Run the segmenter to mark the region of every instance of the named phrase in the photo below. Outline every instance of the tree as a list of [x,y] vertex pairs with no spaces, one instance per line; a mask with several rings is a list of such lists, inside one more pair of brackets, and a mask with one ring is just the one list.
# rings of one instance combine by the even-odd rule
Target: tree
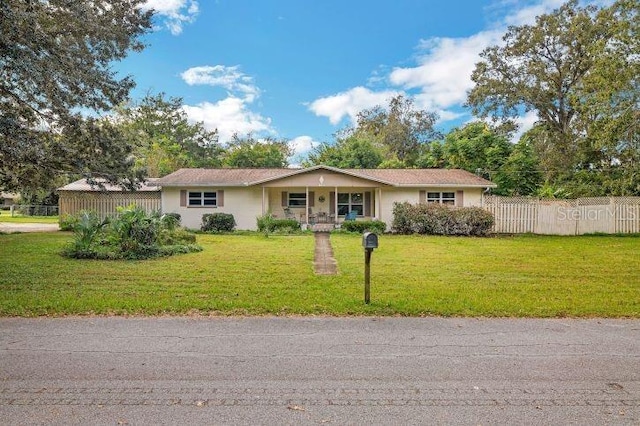
[[454,129],[445,136],[443,147],[443,152],[447,167],[464,169],[474,173],[484,174],[488,177],[489,172],[499,170],[511,153],[513,146],[508,140],[506,135],[500,134],[482,122],[472,122],[458,129]]
[[541,182],[541,178],[537,160],[530,145],[524,139],[516,145],[509,142],[510,134],[509,129],[501,126],[494,127],[482,122],[476,121],[459,128],[452,129],[449,133],[445,135],[444,141],[431,143],[417,162],[420,167],[438,167],[463,169],[491,180],[499,186],[492,191],[498,195],[529,195],[535,193]]
[[91,178],[102,177],[111,182],[133,186],[136,179],[142,177],[133,173],[130,155],[132,146],[122,138],[118,129],[108,122],[81,114],[81,110],[100,112],[108,111],[125,99],[134,83],[131,77],[120,77],[110,68],[111,62],[123,59],[130,50],[141,51],[144,44],[138,39],[151,28],[152,11],[144,12],[140,8],[144,0],[65,1],[61,0],[4,0],[0,8],[0,130],[0,185],[7,189],[36,188],[62,173],[79,173]]
[[136,145],[135,153],[136,163],[139,168],[144,168],[150,177],[156,177],[163,176],[183,167],[220,167],[223,149],[218,145],[218,138],[217,131],[207,131],[202,122],[190,123],[186,114],[182,108],[183,99],[175,96],[165,100],[165,93],[154,95],[148,94],[139,102],[118,107],[116,111],[115,121],[123,130],[132,144]]
[[490,174],[490,179],[499,186],[493,192],[498,195],[511,196],[523,196],[536,194],[540,187],[543,180],[538,161],[531,145],[526,138],[522,138],[516,145],[512,147],[511,152],[508,157],[495,173]]
[[369,139],[373,145],[382,148],[384,152],[385,160],[396,161],[407,167],[412,167],[426,145],[432,140],[436,139],[439,135],[434,126],[437,119],[437,114],[423,110],[416,109],[412,99],[399,95],[390,99],[388,107],[377,106],[373,108],[364,110],[357,114],[357,125],[350,133],[362,139]]
[[577,0],[571,0],[550,14],[539,16],[535,24],[509,28],[503,39],[504,45],[486,48],[472,75],[475,86],[468,94],[468,103],[477,115],[498,120],[512,119],[526,111],[536,111],[539,121],[534,136],[533,145],[545,167],[546,180],[551,181],[573,178],[577,170],[600,170],[615,166],[620,160],[620,142],[625,140],[625,128],[637,126],[639,98],[638,81],[639,70],[638,3],[632,0],[618,0],[609,7],[579,6]]
[[224,155],[223,165],[227,167],[238,168],[279,168],[289,166],[288,158],[294,153],[288,142],[283,140],[279,141],[271,138],[267,138],[263,140],[257,140],[250,134],[243,138],[234,133],[233,139],[229,144]]
[[314,148],[313,152],[309,154],[308,165],[317,165],[321,164],[341,168],[377,168],[383,161],[383,156],[379,147],[376,147],[370,140],[360,138],[356,135],[352,135],[338,140],[335,144],[330,144],[324,143]]

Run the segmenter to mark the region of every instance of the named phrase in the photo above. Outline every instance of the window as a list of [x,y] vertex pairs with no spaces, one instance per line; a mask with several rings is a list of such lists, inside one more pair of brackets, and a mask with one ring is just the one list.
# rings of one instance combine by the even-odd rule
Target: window
[[188,194],[188,206],[198,206],[217,207],[217,192],[197,192],[189,191]]
[[438,203],[451,205],[455,205],[455,192],[427,192],[427,203]]
[[364,216],[364,193],[338,193],[338,214],[343,216],[347,214],[351,211],[356,211],[358,216]]
[[291,207],[305,207],[306,205],[306,193],[289,193],[288,196],[288,206]]

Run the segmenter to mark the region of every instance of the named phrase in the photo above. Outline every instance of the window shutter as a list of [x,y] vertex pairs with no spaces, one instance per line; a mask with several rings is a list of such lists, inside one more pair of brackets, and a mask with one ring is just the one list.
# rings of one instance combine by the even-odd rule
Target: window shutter
[[424,190],[420,190],[419,193],[419,203],[423,204],[426,203],[426,191]]
[[330,214],[334,214],[336,213],[335,208],[336,194],[333,190],[331,193],[330,191]]
[[464,206],[464,191],[460,190],[456,192],[455,206],[462,207]]
[[218,190],[217,193],[217,199],[216,201],[217,207],[224,207],[224,190]]
[[371,192],[365,192],[364,195],[364,216],[370,217],[371,215]]
[[181,207],[185,207],[187,204],[187,191],[185,190],[181,190],[180,193],[180,205]]
[[309,198],[308,203],[309,207],[314,207],[315,205],[315,195],[314,191],[309,191],[308,194]]
[[283,207],[287,207],[288,205],[288,194],[286,191],[282,191],[281,196],[281,206]]

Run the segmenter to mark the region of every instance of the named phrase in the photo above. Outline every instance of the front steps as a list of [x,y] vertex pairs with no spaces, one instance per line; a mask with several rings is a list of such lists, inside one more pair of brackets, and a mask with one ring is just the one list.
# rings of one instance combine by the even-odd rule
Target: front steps
[[331,223],[319,223],[317,224],[309,225],[309,229],[313,232],[331,232],[334,228],[335,230],[335,224]]

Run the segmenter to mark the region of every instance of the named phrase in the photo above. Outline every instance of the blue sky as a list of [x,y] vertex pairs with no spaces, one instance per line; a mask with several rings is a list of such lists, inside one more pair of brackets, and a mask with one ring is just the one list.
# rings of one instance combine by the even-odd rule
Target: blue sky
[[[222,143],[235,132],[291,140],[296,150],[295,160],[303,157],[314,144],[332,141],[335,132],[351,123],[358,111],[385,103],[393,95],[402,93],[413,98],[417,107],[440,113],[439,130],[446,131],[473,118],[463,106],[466,91],[471,87],[470,75],[481,51],[487,46],[497,44],[508,25],[532,23],[538,14],[548,12],[562,4],[560,0],[459,0],[439,1],[417,0],[148,0],[147,7],[156,9],[155,30],[145,37],[148,46],[142,53],[134,53],[114,67],[122,73],[132,75],[138,84],[131,97],[138,99],[149,93],[161,92],[184,98],[184,108],[190,119],[203,122],[208,129],[218,129]],[[523,129],[529,127],[536,119],[530,114],[522,118]]]

